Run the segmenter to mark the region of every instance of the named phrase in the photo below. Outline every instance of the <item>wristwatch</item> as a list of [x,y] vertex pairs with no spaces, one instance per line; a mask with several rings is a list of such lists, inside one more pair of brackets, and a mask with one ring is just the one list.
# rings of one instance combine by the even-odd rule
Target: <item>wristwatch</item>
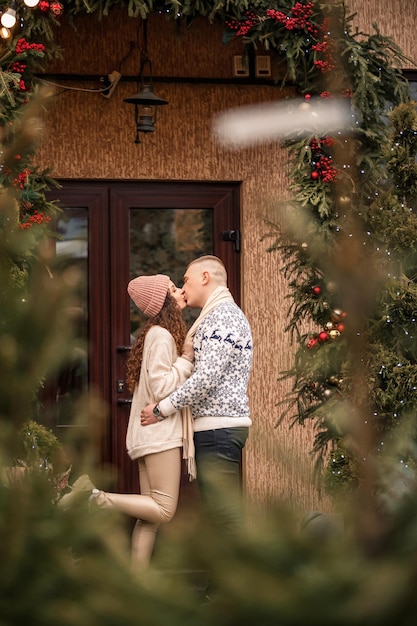
[[165,418],[161,413],[158,403],[153,409],[153,415],[160,421],[164,420]]

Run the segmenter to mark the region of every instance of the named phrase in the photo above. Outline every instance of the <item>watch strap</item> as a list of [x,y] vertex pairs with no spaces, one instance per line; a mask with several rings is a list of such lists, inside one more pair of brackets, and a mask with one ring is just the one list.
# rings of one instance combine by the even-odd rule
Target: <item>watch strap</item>
[[153,413],[157,420],[160,421],[164,420],[165,418],[161,413],[160,409],[158,404],[154,407],[153,412]]

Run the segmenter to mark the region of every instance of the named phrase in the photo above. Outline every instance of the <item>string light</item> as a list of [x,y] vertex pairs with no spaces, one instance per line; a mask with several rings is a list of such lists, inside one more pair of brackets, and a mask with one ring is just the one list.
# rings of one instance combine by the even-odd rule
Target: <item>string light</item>
[[10,29],[14,27],[16,23],[16,16],[17,6],[15,0],[12,0],[10,5],[6,12],[1,15],[0,22],[5,28]]
[[10,38],[11,34],[11,30],[3,26],[1,26],[0,29],[0,36],[2,39],[6,39]]
[[[0,37],[4,39],[9,38],[11,34],[10,30],[14,28],[17,22],[17,12],[18,6],[16,0],[12,0],[8,9],[1,15],[0,22],[2,29],[0,26]],[[26,7],[30,8],[34,8],[38,6],[40,0],[23,0]]]

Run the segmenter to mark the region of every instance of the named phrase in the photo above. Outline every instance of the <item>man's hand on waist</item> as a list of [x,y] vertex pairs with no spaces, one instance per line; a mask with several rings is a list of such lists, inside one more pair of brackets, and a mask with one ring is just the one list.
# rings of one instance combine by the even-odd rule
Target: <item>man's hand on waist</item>
[[148,425],[157,423],[166,418],[162,415],[157,403],[153,403],[155,404],[150,404],[143,408],[140,415],[141,421],[141,425],[145,426]]

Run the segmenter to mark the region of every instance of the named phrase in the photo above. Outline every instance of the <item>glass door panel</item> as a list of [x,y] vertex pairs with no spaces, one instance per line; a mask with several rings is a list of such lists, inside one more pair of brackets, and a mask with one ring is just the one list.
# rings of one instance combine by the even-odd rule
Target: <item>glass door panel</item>
[[59,438],[61,429],[76,426],[87,426],[74,416],[76,401],[88,390],[89,378],[88,324],[89,316],[88,285],[88,209],[84,207],[64,207],[57,217],[55,229],[58,237],[53,243],[55,250],[54,279],[59,281],[62,274],[70,270],[74,276],[76,286],[69,312],[73,325],[74,338],[72,353],[65,363],[45,381],[44,394],[41,398],[42,404],[42,423],[52,429]]
[[[206,254],[213,254],[213,212],[209,209],[145,209],[131,208],[130,213],[130,279],[140,275],[148,275],[157,273],[168,274],[172,281],[180,287],[183,283],[183,275],[188,264],[197,257]],[[145,322],[146,318],[130,301],[131,335],[135,335],[138,329]],[[194,309],[185,309],[184,315],[188,328],[200,312]]]
[[[56,242],[56,266],[55,271],[59,273],[70,269],[78,274],[76,291],[70,313],[74,326],[75,340],[72,357],[58,373],[56,388],[56,428],[74,425],[74,404],[81,395],[88,390],[89,368],[88,339],[88,320],[89,316],[88,305],[88,212],[87,208],[64,208],[56,221],[56,231],[59,238]],[[85,425],[77,421],[77,425]]]

